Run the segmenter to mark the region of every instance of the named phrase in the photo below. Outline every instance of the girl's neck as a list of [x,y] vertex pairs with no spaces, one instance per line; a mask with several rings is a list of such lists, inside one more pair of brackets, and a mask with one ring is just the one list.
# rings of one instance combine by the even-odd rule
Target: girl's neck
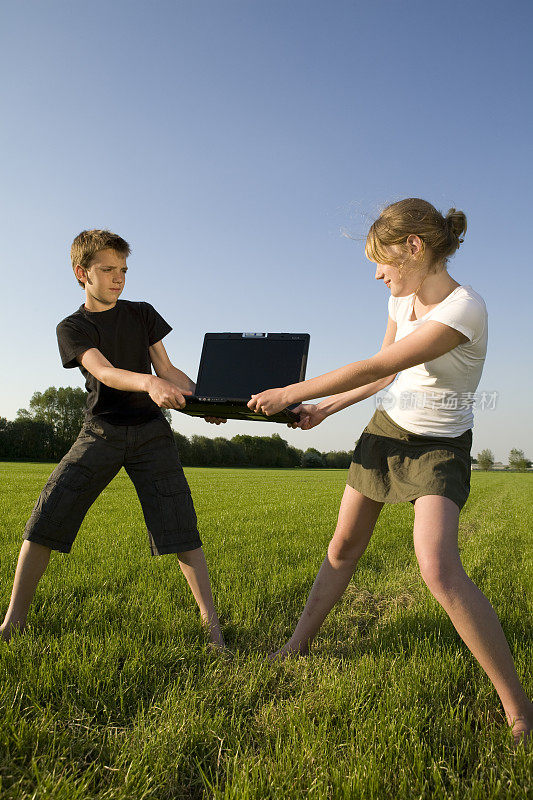
[[456,288],[461,285],[450,276],[445,268],[438,273],[431,273],[421,277],[415,285],[414,293],[419,302],[423,306],[432,306],[438,304],[443,300]]

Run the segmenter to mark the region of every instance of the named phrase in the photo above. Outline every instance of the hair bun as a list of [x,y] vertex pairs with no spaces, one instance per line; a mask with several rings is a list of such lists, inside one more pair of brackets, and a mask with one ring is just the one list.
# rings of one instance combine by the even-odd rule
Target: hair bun
[[[446,267],[447,260],[454,254],[462,242],[467,225],[465,214],[451,207],[445,216],[430,203],[420,198],[405,198],[386,207],[370,227],[365,246],[365,253],[370,260],[380,264],[390,264],[400,268],[404,261],[411,255],[407,247],[407,239],[413,233],[420,238],[422,245],[419,254],[432,272],[437,272]],[[401,249],[396,254],[391,250],[391,246],[397,246]]]
[[458,245],[464,241],[464,235],[467,229],[467,224],[466,215],[461,211],[456,210],[455,208],[450,208],[445,217],[445,223],[450,229],[458,241]]

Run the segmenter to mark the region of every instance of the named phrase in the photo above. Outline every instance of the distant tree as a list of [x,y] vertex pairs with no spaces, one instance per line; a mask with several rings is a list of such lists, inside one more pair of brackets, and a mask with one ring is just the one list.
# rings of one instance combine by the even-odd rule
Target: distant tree
[[245,463],[250,466],[261,467],[269,467],[282,466],[281,462],[283,459],[282,453],[286,451],[287,444],[279,435],[275,434],[271,437],[264,437],[245,435],[238,435],[233,437],[231,441],[239,447],[244,457]]
[[531,467],[531,463],[525,456],[524,451],[516,448],[512,448],[509,454],[508,462],[510,468],[515,469],[521,471],[525,471],[530,465]]
[[8,421],[4,418],[0,418],[0,458],[6,460],[49,461],[59,461],[63,453],[61,444],[58,440],[51,425],[45,422],[28,419],[18,419],[14,421]]
[[472,456],[471,457],[471,462],[472,464],[476,464],[478,463],[477,459]]
[[236,448],[234,448],[230,440],[223,437],[216,437],[212,439],[214,454],[214,460],[213,464],[217,466],[233,466],[237,465],[236,462],[237,453]]
[[204,436],[192,435],[190,442],[190,453],[191,465],[200,466],[211,466],[215,464],[216,457],[215,452],[215,448],[213,444],[213,440]]
[[333,451],[322,454],[325,466],[332,468],[347,469],[351,462],[352,455],[350,452],[342,451]]
[[301,467],[304,451],[300,449],[292,447],[289,447],[290,454],[291,460],[291,466],[296,467]]
[[482,470],[489,470],[493,468],[494,462],[494,455],[490,449],[485,449],[480,452],[477,457],[477,461],[479,466]]
[[190,444],[189,440],[186,436],[175,431],[173,431],[174,438],[176,443],[181,463],[186,466],[192,465],[191,461]]
[[291,447],[277,432],[270,437],[270,448],[274,457],[274,462],[273,466],[284,467],[289,467],[300,466],[301,462],[301,452]]
[[238,449],[240,456],[240,462],[242,466],[258,466],[260,460],[256,441],[254,440],[260,438],[247,435],[236,435],[230,440]]
[[17,420],[32,420],[46,423],[52,426],[59,450],[65,452],[73,444],[83,424],[87,393],[82,388],[62,387],[57,388],[53,386],[42,392],[35,392],[31,398],[29,410],[21,409],[17,412]]
[[308,448],[304,453],[302,459],[302,467],[307,468],[319,468],[325,465],[323,456],[319,451],[314,448]]

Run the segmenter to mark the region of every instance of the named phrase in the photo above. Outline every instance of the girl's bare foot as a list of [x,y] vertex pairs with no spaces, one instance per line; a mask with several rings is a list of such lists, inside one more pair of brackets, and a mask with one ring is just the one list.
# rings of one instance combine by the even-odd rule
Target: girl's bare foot
[[22,633],[25,627],[21,625],[5,623],[0,628],[0,640],[7,642],[9,642],[15,632]]
[[532,741],[533,723],[533,704],[531,704],[531,709],[529,714],[517,717],[512,722],[511,731],[515,745],[517,745],[523,741],[525,745]]
[[209,642],[210,646],[221,649],[225,649],[226,645],[223,637],[220,631],[208,630],[208,634]]
[[309,652],[309,647],[301,644],[298,646],[291,645],[288,643],[275,652],[269,653],[267,657],[269,662],[282,661],[293,656],[307,656]]

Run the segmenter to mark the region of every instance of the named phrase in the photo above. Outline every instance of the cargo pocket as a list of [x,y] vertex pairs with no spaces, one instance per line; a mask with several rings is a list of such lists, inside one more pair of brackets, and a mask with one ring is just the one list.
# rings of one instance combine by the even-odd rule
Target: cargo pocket
[[155,486],[157,491],[163,529],[164,533],[180,533],[193,532],[197,530],[197,519],[190,491],[184,476],[178,473],[170,473],[155,480]]
[[73,514],[82,494],[88,487],[92,478],[92,473],[87,467],[73,462],[67,462],[56,469],[42,491],[35,508],[35,513],[40,513],[53,523],[60,526],[65,519]]

